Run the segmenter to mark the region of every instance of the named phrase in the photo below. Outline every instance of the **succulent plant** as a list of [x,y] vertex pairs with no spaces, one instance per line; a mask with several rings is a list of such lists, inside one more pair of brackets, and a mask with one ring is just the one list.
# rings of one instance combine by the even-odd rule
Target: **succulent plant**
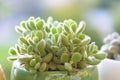
[[108,53],[107,57],[111,59],[118,59],[120,55],[120,35],[116,32],[115,32],[111,34],[106,37],[105,36],[103,43],[104,41],[104,44],[101,48],[101,50]]
[[11,47],[9,50],[9,52],[11,56],[8,57],[9,60],[18,60],[24,68],[28,71],[32,73],[48,71],[78,71],[85,68],[89,65],[96,65],[107,56],[105,54],[104,52],[99,52],[98,49],[97,45],[95,45],[95,42],[90,43],[91,39],[88,35],[84,34],[83,33],[84,30],[86,25],[84,21],[81,21],[79,25],[74,21],[70,19],[69,20],[65,20],[62,22],[54,21],[52,17],[49,17],[46,22],[45,20],[44,20],[39,17],[37,18],[31,17],[26,21],[22,21],[20,24],[20,26],[16,26],[15,28],[16,30],[20,35],[19,39],[17,44],[15,44],[15,47]]

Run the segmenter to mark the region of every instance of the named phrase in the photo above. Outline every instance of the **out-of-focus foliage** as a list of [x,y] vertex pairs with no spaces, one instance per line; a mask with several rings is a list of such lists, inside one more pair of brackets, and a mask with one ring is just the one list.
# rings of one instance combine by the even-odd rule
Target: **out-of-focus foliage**
[[[72,19],[76,20],[78,23],[82,18],[83,20],[86,11],[93,8],[98,6],[99,4],[99,0],[66,0],[68,1],[61,0],[62,1],[58,0],[60,3],[57,5],[54,4],[56,3],[52,3],[47,6],[48,9],[53,17],[58,20],[62,20],[71,18]],[[57,3],[57,1],[54,0],[52,1]],[[62,2],[64,1],[66,3],[63,4]],[[48,0],[44,0],[46,1]]]
[[86,34],[90,36],[92,41],[96,42],[96,43],[100,48],[102,44],[102,39],[97,29],[95,29],[92,27],[87,27],[85,31]]
[[120,3],[117,4],[114,4],[114,6],[112,6],[112,8],[114,16],[114,22],[115,28],[114,26],[116,32],[117,31],[119,34],[120,32]]

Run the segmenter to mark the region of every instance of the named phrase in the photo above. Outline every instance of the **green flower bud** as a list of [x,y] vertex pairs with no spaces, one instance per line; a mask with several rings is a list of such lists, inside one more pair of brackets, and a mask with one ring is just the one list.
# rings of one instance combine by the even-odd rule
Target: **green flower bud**
[[71,61],[73,61],[75,63],[79,62],[82,58],[82,55],[80,53],[76,52],[72,54]]
[[68,62],[69,58],[69,55],[66,53],[62,53],[61,58],[61,62],[66,63],[64,62]]

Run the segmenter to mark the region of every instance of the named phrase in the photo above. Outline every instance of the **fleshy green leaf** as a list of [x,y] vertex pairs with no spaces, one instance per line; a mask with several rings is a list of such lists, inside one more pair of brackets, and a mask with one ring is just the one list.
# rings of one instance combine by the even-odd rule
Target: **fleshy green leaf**
[[15,27],[16,32],[22,34],[24,32],[23,29],[22,29],[18,26]]
[[77,27],[76,33],[82,33],[85,29],[85,27],[86,25],[84,21],[81,21],[78,28]]
[[44,23],[42,20],[39,20],[39,22],[38,20],[36,24],[37,30],[42,30]]
[[28,45],[29,45],[29,44],[26,38],[24,37],[20,37],[19,40],[20,42],[25,44]]
[[68,46],[70,45],[68,38],[64,35],[61,35],[61,37],[63,45]]
[[69,63],[65,63],[64,65],[66,70],[71,71],[72,71],[72,65]]
[[94,57],[98,59],[102,60],[106,58],[106,53],[102,52],[97,53],[99,54],[94,54]]
[[9,54],[12,55],[17,55],[17,53],[15,49],[16,48],[10,48],[9,50]]
[[42,38],[41,42],[40,40],[36,46],[37,50],[39,51],[43,51],[45,47],[45,42]]
[[64,62],[68,62],[69,58],[69,55],[67,53],[63,53],[61,56],[61,62],[66,63]]
[[80,53],[76,52],[72,54],[71,61],[73,61],[75,63],[79,62],[82,58],[82,55]]
[[30,62],[30,66],[35,66],[36,64],[36,60],[34,59],[33,58]]

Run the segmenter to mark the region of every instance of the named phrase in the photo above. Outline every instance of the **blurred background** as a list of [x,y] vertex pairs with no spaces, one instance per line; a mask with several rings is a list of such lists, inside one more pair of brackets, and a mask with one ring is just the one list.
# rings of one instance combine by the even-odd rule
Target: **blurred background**
[[18,35],[15,31],[14,29],[15,25],[19,25],[20,21],[28,19],[31,16],[38,17],[38,16],[44,19],[47,19],[47,17],[51,16],[56,20],[62,21],[65,19],[72,19],[76,21],[78,23],[82,20],[86,22],[87,25],[84,33],[88,34],[91,38],[92,36],[92,41],[95,41],[100,48],[103,43],[102,44],[102,39],[109,34],[115,31],[119,32],[120,34],[120,0],[0,0],[0,63],[3,67],[7,80],[10,80],[10,72],[12,64],[12,62],[7,61],[8,54],[8,50],[10,46],[14,46],[14,45],[17,41]]

